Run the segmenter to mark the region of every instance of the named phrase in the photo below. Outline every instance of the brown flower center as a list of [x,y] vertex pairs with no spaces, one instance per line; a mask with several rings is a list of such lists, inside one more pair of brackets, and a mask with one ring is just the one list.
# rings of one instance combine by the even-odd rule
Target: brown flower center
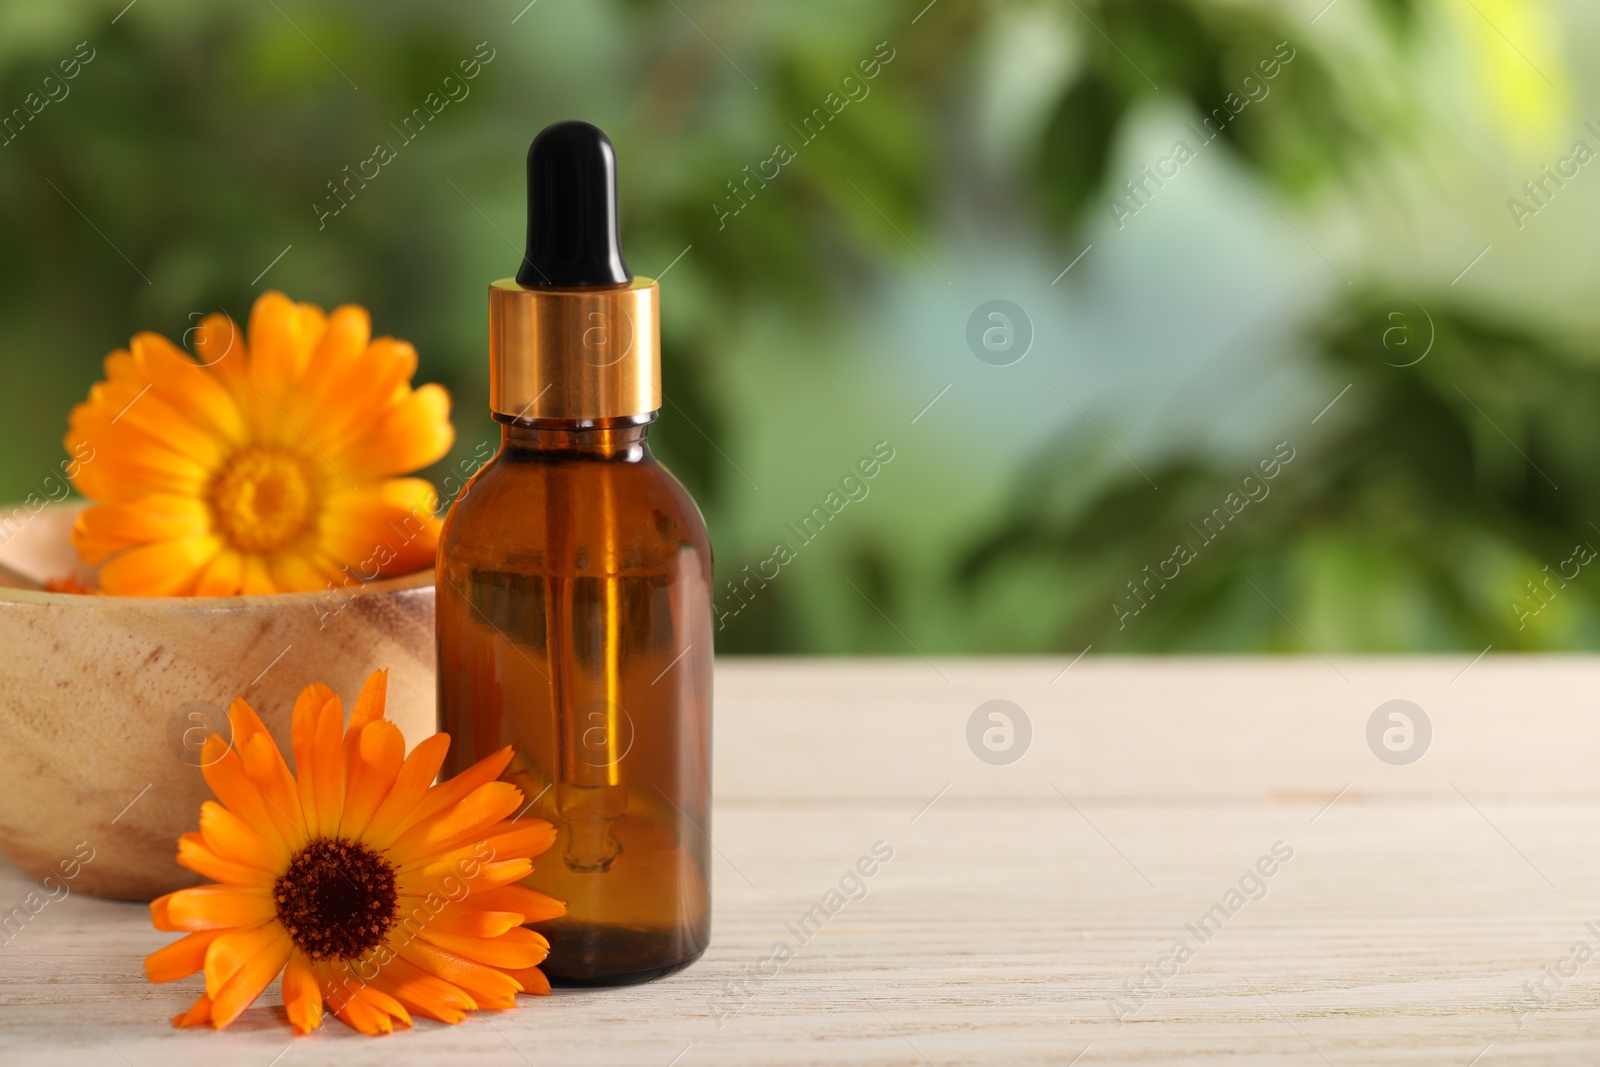
[[245,448],[228,461],[211,485],[210,495],[211,511],[218,527],[235,548],[252,553],[269,553],[288,545],[304,531],[316,513],[315,477],[304,461],[286,450],[264,446]]
[[397,894],[394,867],[363,843],[346,839],[316,838],[294,855],[286,872],[275,883],[274,892],[278,915],[294,944],[312,958],[357,958],[381,941],[397,918]]

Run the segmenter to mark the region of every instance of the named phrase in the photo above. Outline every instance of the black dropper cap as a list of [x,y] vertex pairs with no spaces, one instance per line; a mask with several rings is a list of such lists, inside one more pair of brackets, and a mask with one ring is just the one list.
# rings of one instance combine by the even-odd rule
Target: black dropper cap
[[633,278],[624,260],[619,240],[615,150],[609,138],[595,125],[571,119],[549,125],[532,141],[527,158],[527,187],[528,199],[526,252],[515,280],[526,288],[550,288],[626,284]]

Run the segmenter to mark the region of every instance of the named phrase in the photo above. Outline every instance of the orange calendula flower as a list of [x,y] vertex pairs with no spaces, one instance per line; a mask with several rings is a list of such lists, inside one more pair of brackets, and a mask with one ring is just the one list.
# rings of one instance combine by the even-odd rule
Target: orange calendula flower
[[202,750],[204,776],[219,800],[202,804],[199,830],[180,837],[177,862],[217,882],[160,896],[149,905],[155,928],[188,935],[148,956],[144,969],[151,982],[169,982],[204,971],[205,992],[173,1025],[226,1027],[281,973],[284,1006],[297,1034],[319,1027],[325,1002],[344,1023],[371,1035],[410,1025],[412,1013],[454,1024],[474,1009],[509,1009],[517,992],[547,994],[550,985],[538,967],[549,951],[546,938],[522,925],[564,915],[565,904],[516,883],[532,872],[530,858],[548,849],[556,833],[545,819],[510,817],[524,806],[521,790],[497,779],[512,757],[509,746],[445,783],[433,784],[450,742],[447,734],[434,734],[406,754],[400,729],[383,717],[387,671],[369,676],[344,730],[340,699],[322,684],[303,690],[293,711],[292,740],[297,775],[293,775],[257,715],[242,698],[229,708],[232,743],[214,734]]
[[433,564],[439,530],[434,489],[425,480],[399,477],[441,459],[453,442],[448,393],[439,385],[410,386],[418,359],[410,343],[371,336],[368,312],[357,306],[343,306],[329,314],[271,291],[255,301],[247,339],[228,317],[213,314],[193,329],[194,356],[155,333],[141,333],[105,360],[106,377],[72,413],[65,447],[76,458],[72,484],[96,503],[79,514],[72,537],[85,563],[100,564],[99,591],[118,595],[235,595],[323,589],[329,584],[417,571]]

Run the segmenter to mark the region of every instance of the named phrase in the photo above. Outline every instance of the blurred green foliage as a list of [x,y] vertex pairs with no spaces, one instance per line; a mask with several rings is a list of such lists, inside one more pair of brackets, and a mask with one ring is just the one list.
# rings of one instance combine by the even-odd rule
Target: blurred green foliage
[[[496,433],[485,415],[484,286],[518,262],[523,146],[544,123],[576,115],[601,123],[622,149],[628,256],[636,273],[673,272],[663,318],[667,411],[652,440],[706,508],[725,578],[770,547],[738,459],[766,412],[738,398],[783,391],[750,350],[776,336],[791,354],[839,350],[903,266],[937,241],[949,200],[979,185],[1032,220],[1066,262],[1105,221],[1119,143],[1150,106],[1208,115],[1284,41],[1296,51],[1272,81],[1273,103],[1224,126],[1218,141],[1241,176],[1291,211],[1325,196],[1356,196],[1405,135],[1404,120],[1288,7],[1217,0],[1108,0],[772,5],[624,0],[587,4],[384,4],[0,3],[0,107],[20,106],[83,40],[95,56],[0,152],[0,363],[0,497],[21,498],[55,467],[67,410],[98,376],[100,356],[144,328],[176,336],[218,307],[241,319],[262,287],[280,287],[298,299],[368,305],[379,330],[415,341],[424,379],[443,381],[457,396],[458,453],[432,472],[437,479]],[[1135,618],[1118,620],[1131,581],[1237,486],[1251,465],[1186,448],[1138,473],[1085,480],[1109,449],[1072,417],[1033,461],[1004,472],[1011,503],[913,561],[888,523],[838,543],[843,593],[807,597],[786,577],[718,640],[725,651],[880,650],[975,651],[1368,650],[1590,647],[1600,631],[1600,603],[1591,577],[1543,583],[1581,540],[1600,541],[1582,505],[1592,482],[1600,376],[1582,341],[1438,290],[1421,299],[1433,348],[1421,364],[1396,368],[1373,310],[1398,294],[1376,271],[1323,305],[1303,332],[1323,380],[1352,383],[1262,506],[1203,549]],[[1007,171],[976,175],[969,159],[982,132],[963,106],[1000,18],[1039,12],[1070,28],[1073,56]],[[1381,62],[1400,63],[1427,45],[1423,0],[1344,0],[1371,21]],[[814,141],[797,129],[883,42],[894,55]],[[494,56],[411,140],[397,126],[483,43]],[[381,142],[397,157],[320,223],[316,206]],[[996,609],[1027,616],[998,648],[977,621]],[[795,151],[779,178],[746,182],[779,141]],[[846,367],[819,354],[814,373],[843,382]]]
[[[1179,460],[1148,472],[1157,493],[1138,474],[1112,483],[1065,514],[1052,514],[1048,496],[1030,493],[998,529],[965,556],[960,577],[970,588],[1003,569],[1050,561],[1099,579],[1057,617],[1060,647],[1107,646],[1133,651],[1306,650],[1308,642],[1329,649],[1589,648],[1600,640],[1600,604],[1589,568],[1600,540],[1586,504],[1600,487],[1590,456],[1600,447],[1600,365],[1524,326],[1450,303],[1447,297],[1399,309],[1368,291],[1328,324],[1319,341],[1351,383],[1340,399],[1352,413],[1308,452],[1303,440],[1278,477],[1265,479],[1255,460],[1230,469]],[[1083,457],[1066,448],[1028,476],[1036,486],[1068,481]],[[1164,566],[1180,543],[1192,547],[1195,562]]]

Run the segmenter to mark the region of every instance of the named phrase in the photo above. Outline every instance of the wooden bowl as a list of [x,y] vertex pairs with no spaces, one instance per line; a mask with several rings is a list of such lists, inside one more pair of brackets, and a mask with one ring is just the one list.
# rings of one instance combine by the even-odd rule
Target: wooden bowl
[[[200,769],[200,747],[211,732],[228,733],[225,709],[236,695],[248,699],[292,764],[289,716],[296,696],[309,682],[322,681],[342,696],[347,714],[364,679],[374,669],[389,668],[387,713],[412,745],[435,731],[434,574],[429,571],[322,592],[211,598],[151,598],[72,595],[0,588],[0,853],[58,897],[64,891],[141,901],[203,880],[174,862],[178,835],[198,828],[199,805],[211,796]],[[78,563],[67,537],[78,506],[63,503],[31,513],[26,506],[0,510],[0,563],[37,580],[68,574]]]

